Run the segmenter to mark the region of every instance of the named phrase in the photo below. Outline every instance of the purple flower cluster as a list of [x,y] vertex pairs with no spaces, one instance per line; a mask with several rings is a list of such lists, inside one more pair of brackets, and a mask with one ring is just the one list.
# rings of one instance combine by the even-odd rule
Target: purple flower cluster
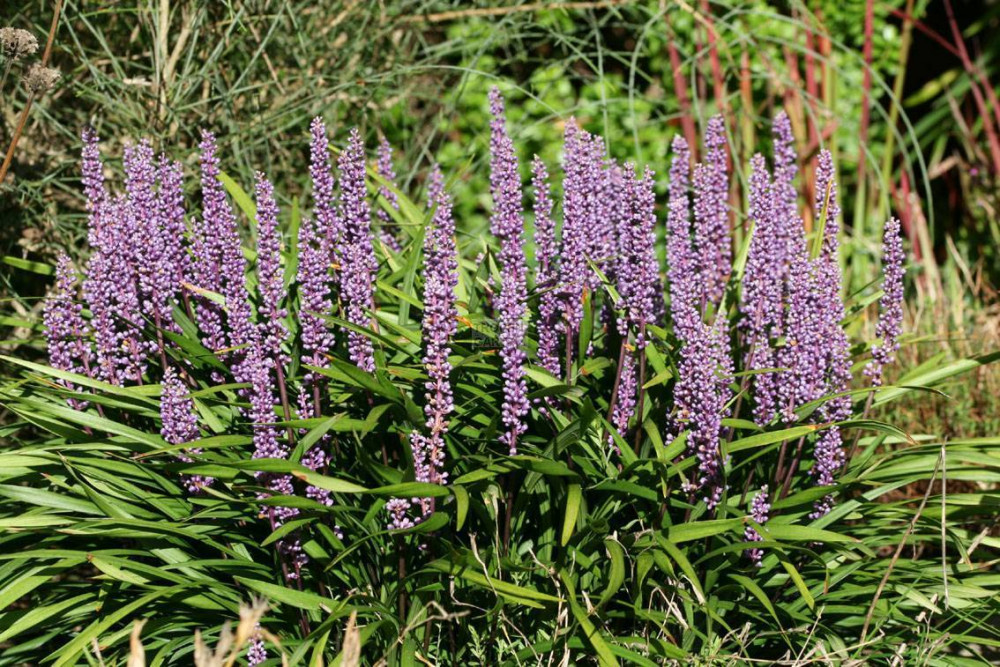
[[[614,240],[614,228],[606,229],[611,222],[611,216],[606,209],[605,149],[602,141],[580,128],[573,118],[567,122],[564,134],[564,164],[562,244],[559,269],[564,313],[563,333],[570,339],[577,333],[583,318],[585,289],[594,287],[596,276],[587,262],[612,256],[613,252],[604,253],[603,244]],[[605,237],[600,239],[603,230]]]
[[[376,167],[378,175],[392,185],[396,185],[396,176],[393,164],[393,150],[388,141],[383,137],[378,147]],[[401,248],[399,241],[394,232],[394,223],[391,215],[383,208],[379,208],[376,212],[376,216],[380,222],[379,231],[379,238],[387,246],[394,251],[399,252]],[[379,185],[378,193],[389,206],[398,211],[399,205],[396,193],[384,185]]]
[[[750,518],[759,525],[763,525],[768,521],[771,507],[768,497],[768,487],[765,483],[751,502]],[[749,542],[759,542],[764,540],[756,529],[750,526],[746,526],[744,533],[744,541]],[[751,548],[745,552],[755,566],[760,567],[763,556],[763,550],[758,548]]]
[[86,339],[91,330],[82,316],[82,307],[77,301],[77,280],[71,259],[65,254],[61,252],[57,259],[56,274],[56,281],[52,295],[46,301],[43,313],[43,320],[46,328],[47,344],[50,365],[60,370],[81,374],[88,374],[91,353],[90,346]]
[[139,291],[138,248],[144,242],[137,215],[141,213],[132,200],[122,195],[112,198],[105,190],[97,136],[88,129],[84,134],[83,164],[85,191],[88,197],[88,238],[93,248],[82,289],[92,312],[92,325],[96,347],[96,376],[113,384],[123,384],[127,381],[142,383],[149,346],[141,331],[142,315]]
[[672,148],[673,156],[669,176],[667,231],[667,274],[670,298],[670,312],[676,335],[681,341],[690,338],[699,327],[702,319],[697,305],[699,292],[697,262],[692,248],[690,210],[690,150],[685,140],[678,134],[673,141]]
[[274,199],[273,186],[262,173],[258,172],[255,177],[256,181],[255,191],[256,197],[258,243],[257,248],[257,261],[258,287],[261,295],[259,333],[265,354],[279,367],[288,363],[289,359],[281,347],[289,334],[284,322],[288,314],[282,303],[287,296],[280,262],[281,252],[281,241],[278,226],[278,208]]
[[[197,440],[200,436],[195,408],[192,400],[187,394],[187,390],[181,379],[171,366],[164,370],[160,411],[161,421],[161,434],[166,442],[173,445],[179,445]],[[213,478],[199,475],[183,475],[183,482],[189,493],[197,493],[204,487],[212,484]],[[179,453],[178,458],[183,461],[190,462],[191,458],[184,453]],[[193,447],[184,451],[195,454],[202,453],[200,448]]]
[[[730,246],[726,194],[724,133],[719,122],[712,118],[706,140],[709,162],[695,166],[694,177],[690,177],[690,153],[686,142],[678,136],[674,141],[674,156],[670,172],[667,236],[668,275],[674,331],[681,343],[678,377],[674,390],[673,437],[687,431],[687,452],[698,458],[697,479],[686,486],[690,492],[700,491],[710,510],[717,505],[724,489],[723,466],[720,444],[723,418],[727,415],[733,369],[725,314],[718,315],[713,323],[703,322],[702,313],[706,306],[721,298],[728,268],[720,269],[719,262],[727,259]],[[689,183],[695,188],[693,237],[690,208]]]
[[[340,203],[339,216],[342,231],[336,251],[337,259],[341,267],[341,297],[346,306],[345,320],[358,327],[371,328],[373,323],[375,276],[378,266],[374,251],[365,178],[365,158],[363,141],[356,127],[350,131],[348,145],[338,158],[340,177]],[[350,359],[360,368],[368,372],[375,372],[375,363],[373,346],[370,338],[362,333],[348,329],[348,346]]]
[[527,298],[526,276],[527,272],[524,250],[524,227],[521,184],[514,147],[506,129],[506,120],[503,97],[497,87],[490,90],[491,129],[490,152],[490,188],[493,204],[491,231],[501,244],[498,255],[501,277],[500,292],[496,300],[501,345],[500,354],[503,366],[504,392],[502,418],[506,431],[500,438],[512,455],[517,454],[517,439],[526,429],[523,419],[529,409],[524,371],[526,356],[523,348],[526,330]]
[[727,143],[722,115],[709,118],[705,134],[705,162],[695,166],[692,180],[694,192],[694,228],[695,242],[694,251],[698,259],[701,304],[716,303],[721,299],[730,271],[732,256],[729,219],[727,163]]
[[[618,374],[618,385],[612,417],[612,421],[617,431],[624,437],[637,402],[637,366],[636,351],[644,349],[647,343],[645,324],[655,322],[662,303],[662,286],[660,280],[660,269],[655,250],[655,198],[653,188],[653,172],[647,167],[641,177],[636,172],[634,165],[628,164],[623,170],[613,169],[620,186],[618,194],[619,208],[616,218],[617,256],[615,271],[616,284],[621,301],[621,313],[617,322],[619,332],[622,336],[621,367]],[[634,336],[634,346],[627,343],[630,333]]]
[[[455,409],[450,378],[452,367],[448,359],[451,351],[450,342],[457,329],[457,308],[455,290],[458,284],[458,258],[451,198],[442,188],[435,188],[436,205],[431,223],[424,237],[424,279],[422,333],[425,350],[423,360],[428,378],[425,384],[426,435],[415,430],[409,435],[416,481],[437,484],[447,484],[448,474],[443,470],[446,446],[444,436],[448,430],[448,415]],[[390,527],[396,529],[412,527],[415,523],[408,515],[411,503],[405,499],[392,499],[386,504],[391,516]],[[434,510],[434,499],[422,498],[412,503],[420,508],[420,520],[425,519]],[[435,165],[431,182],[440,182],[440,170]]]
[[883,237],[883,264],[882,296],[880,300],[880,311],[875,333],[881,342],[872,345],[872,359],[865,367],[864,374],[871,379],[872,385],[876,387],[881,386],[884,367],[892,363],[900,346],[898,339],[902,331],[903,313],[903,301],[904,255],[899,220],[890,217],[885,226]]
[[699,323],[690,338],[683,342],[678,368],[678,378],[674,390],[674,427],[676,432],[687,431],[687,452],[696,456],[698,460],[697,478],[686,486],[692,492],[700,491],[710,510],[719,503],[724,488],[723,469],[725,464],[721,452],[722,421],[728,413],[727,405],[731,394],[730,387],[733,371],[725,320],[721,318],[713,325]]
[[201,181],[203,204],[202,218],[195,228],[193,271],[197,288],[222,294],[224,307],[204,296],[199,299],[198,324],[204,336],[204,344],[210,349],[235,348],[226,355],[236,382],[250,382],[250,369],[244,367],[249,354],[248,349],[257,339],[246,282],[247,263],[244,257],[235,215],[228,201],[220,176],[219,160],[216,154],[216,142],[214,134],[202,130],[201,155]]
[[663,292],[660,280],[660,269],[655,250],[655,201],[653,172],[647,167],[641,177],[635,173],[633,165],[626,165],[621,197],[621,212],[616,230],[618,243],[616,279],[623,315],[618,321],[618,327],[621,334],[626,335],[630,326],[636,333],[636,344],[640,349],[646,345],[644,329],[647,323],[654,323]]
[[535,221],[536,272],[535,288],[540,291],[538,309],[539,315],[537,323],[539,365],[557,377],[561,375],[560,361],[559,310],[557,247],[555,222],[552,216],[553,204],[548,172],[543,161],[536,155],[532,163],[532,188],[534,193],[533,210]]

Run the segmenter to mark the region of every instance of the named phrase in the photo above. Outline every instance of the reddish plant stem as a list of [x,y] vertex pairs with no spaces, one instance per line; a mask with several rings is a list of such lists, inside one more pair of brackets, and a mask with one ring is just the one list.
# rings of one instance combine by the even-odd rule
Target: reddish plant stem
[[686,82],[682,73],[680,56],[674,42],[669,37],[667,46],[673,77],[674,87],[681,115],[682,130],[688,145],[692,161],[697,161],[698,151],[698,144],[694,121],[691,111],[691,105]]
[[[4,181],[13,159],[14,154],[22,134],[35,97],[33,93],[28,96],[3,162],[0,166],[0,186]],[[56,0],[45,48],[40,63],[40,67],[46,67],[49,61],[62,10],[63,0]]]
[[636,412],[637,418],[637,425],[634,443],[634,452],[638,456],[642,438],[643,427],[644,395],[645,395],[644,386],[646,382],[645,361],[645,347],[648,343],[645,337],[645,330],[646,324],[643,320],[640,324],[640,335],[644,341],[644,345],[638,349],[639,380],[638,387],[638,396]]
[[778,500],[785,498],[790,488],[793,478],[799,467],[804,450],[805,436],[799,439],[795,456],[790,466],[784,481]]
[[[287,385],[284,373],[284,368],[278,359],[275,359],[275,367],[278,381],[279,393],[283,410],[284,418],[287,423],[291,418],[291,412],[288,398]],[[294,443],[294,429],[288,425],[287,430],[288,438],[290,443]]]
[[963,66],[970,78],[970,88],[982,119],[983,129],[986,134],[994,164],[994,173],[1000,173],[1000,139],[997,134],[993,119],[990,114],[989,106],[983,96],[983,92],[976,83],[976,78],[981,81],[990,98],[997,123],[1000,124],[1000,110],[996,96],[991,85],[981,76],[976,76],[977,70],[970,57],[960,29],[954,16],[951,0],[945,0],[945,8],[954,41]]

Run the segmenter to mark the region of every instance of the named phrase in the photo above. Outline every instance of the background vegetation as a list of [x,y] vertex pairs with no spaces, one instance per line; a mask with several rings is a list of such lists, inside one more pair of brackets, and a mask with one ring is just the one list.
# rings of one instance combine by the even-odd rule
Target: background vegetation
[[[205,126],[219,133],[226,170],[247,187],[256,168],[267,167],[286,209],[307,189],[308,120],[323,114],[341,145],[350,126],[360,125],[371,146],[383,134],[398,148],[401,189],[418,193],[432,159],[460,180],[456,205],[464,255],[471,261],[485,248],[487,90],[497,80],[507,86],[511,127],[523,161],[534,151],[555,165],[564,121],[571,115],[607,137],[615,157],[638,159],[665,175],[668,142],[718,111],[728,115],[737,170],[766,145],[767,123],[778,106],[790,111],[804,156],[828,146],[836,154],[845,201],[845,265],[849,295],[870,293],[878,262],[880,225],[890,210],[902,216],[912,258],[901,381],[933,387],[941,393],[902,392],[875,414],[901,431],[870,438],[844,480],[852,499],[821,527],[859,540],[812,553],[808,535],[783,536],[796,546],[755,576],[734,564],[732,527],[695,535],[677,555],[640,541],[620,544],[607,521],[636,498],[591,491],[603,464],[594,459],[578,517],[567,519],[569,487],[562,472],[527,470],[539,478],[521,520],[547,537],[509,559],[494,549],[486,580],[467,577],[469,613],[489,619],[490,633],[471,642],[469,662],[498,658],[535,663],[534,653],[601,654],[590,641],[591,609],[615,602],[600,619],[617,655],[653,638],[666,641],[654,659],[724,660],[757,655],[746,643],[761,634],[769,655],[795,660],[940,662],[989,661],[993,622],[992,538],[999,379],[991,366],[959,361],[997,350],[998,225],[996,176],[1000,171],[1000,108],[996,103],[998,5],[990,2],[602,2],[529,4],[438,2],[187,2],[99,3],[65,0],[50,62],[63,72],[59,86],[34,107],[0,198],[4,347],[10,359],[41,360],[40,306],[56,248],[82,256],[85,231],[76,161],[81,126],[94,124],[114,157],[124,143],[146,135],[193,171],[198,131]],[[110,447],[132,448],[127,434],[74,449],[67,476],[64,457],[8,461],[9,488],[40,474],[73,497],[72,506],[55,507],[40,485],[7,494],[3,512],[9,552],[37,549],[1,568],[3,664],[22,664],[46,647],[65,660],[95,660],[88,635],[115,653],[127,646],[132,617],[152,618],[144,631],[151,662],[190,656],[196,627],[217,637],[220,610],[233,617],[252,589],[277,601],[273,627],[310,623],[310,632],[287,644],[289,655],[312,660],[332,637],[328,659],[336,655],[349,611],[385,618],[398,590],[383,583],[394,574],[342,563],[375,562],[398,547],[387,534],[349,548],[317,527],[315,544],[344,585],[366,593],[365,604],[334,606],[326,592],[245,587],[273,575],[266,535],[236,528],[252,509],[211,497],[192,510],[163,474],[105,455]],[[448,636],[433,636],[426,619],[442,610],[416,604],[390,628],[364,623],[371,657],[405,662],[433,643],[448,655]],[[565,591],[575,585],[582,609],[548,609],[559,621],[552,636],[531,635],[533,591]],[[4,438],[17,448],[38,443],[39,424],[27,418],[20,388],[5,395]],[[52,17],[53,2],[11,3],[3,21],[45,37]],[[483,476],[467,513],[486,532],[496,488]],[[1,100],[0,148],[7,146],[24,101],[21,89]],[[650,596],[680,581],[687,581],[671,619],[645,608]],[[149,412],[151,396],[138,391],[112,396],[124,414]],[[137,570],[151,530],[164,541],[156,570]],[[856,341],[870,339],[872,311],[861,309],[849,325]],[[190,601],[191,581],[205,597],[200,611],[176,612],[175,595]],[[353,479],[373,489],[396,481],[367,468]],[[622,635],[625,613],[643,619],[642,641]],[[443,576],[418,579],[410,590],[439,591],[452,584]],[[337,517],[358,532],[373,531],[380,517]],[[890,591],[872,608],[873,631],[858,639],[876,589]],[[209,521],[205,531],[173,523],[193,511]],[[449,562],[476,563],[481,544],[469,544]],[[172,550],[206,561],[197,567],[170,562]],[[78,430],[82,425],[50,414],[45,425]],[[28,641],[7,639],[27,625],[38,625]],[[23,368],[9,361],[5,374],[24,383]],[[508,464],[468,458],[469,470]],[[576,527],[572,550],[562,538],[568,522]],[[90,618],[106,599],[115,602],[97,621]],[[54,564],[42,549],[67,549]],[[621,483],[650,486],[639,472]],[[626,565],[629,596],[618,595]],[[523,587],[495,595],[501,582]],[[830,585],[840,592],[816,605]],[[239,567],[219,559],[242,556]]]

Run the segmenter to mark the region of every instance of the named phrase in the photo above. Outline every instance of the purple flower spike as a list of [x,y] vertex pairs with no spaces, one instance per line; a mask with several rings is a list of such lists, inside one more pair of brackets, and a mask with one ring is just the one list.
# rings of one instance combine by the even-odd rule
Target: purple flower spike
[[[764,484],[752,501],[750,513],[750,518],[759,525],[764,525],[769,519],[771,505],[768,499],[768,486]],[[745,553],[755,566],[760,567],[763,555],[763,550],[758,548],[747,549]],[[744,542],[760,542],[764,540],[757,530],[750,526],[745,527]]]
[[199,326],[205,336],[204,343],[209,349],[218,350],[229,346],[242,348],[227,355],[237,382],[249,382],[249,377],[242,367],[247,354],[247,347],[257,338],[252,319],[249,296],[246,284],[246,266],[235,216],[228,202],[220,177],[219,161],[216,155],[216,143],[214,134],[202,130],[201,155],[201,182],[203,202],[202,219],[197,227],[194,248],[194,274],[200,288],[221,293],[225,302],[225,309],[205,298],[199,298],[198,314]]
[[289,360],[288,356],[281,347],[289,334],[284,322],[288,314],[282,304],[287,296],[280,262],[281,248],[280,233],[278,229],[278,208],[274,199],[273,186],[259,171],[256,175],[255,193],[256,197],[258,246],[257,244],[258,282],[261,297],[260,318],[260,333],[265,353],[277,365],[286,365]]
[[[328,254],[328,263],[338,265],[339,258],[334,254],[339,247],[343,233],[343,223],[337,210],[335,191],[335,181],[329,155],[329,146],[326,127],[321,118],[316,116],[311,123],[310,170],[314,208],[314,221],[317,237],[323,243]],[[333,277],[333,285],[337,283],[339,272],[335,271]]]
[[[350,133],[348,145],[338,159],[341,189],[339,218],[344,226],[338,253],[341,266],[341,296],[346,306],[346,319],[357,327],[372,328],[371,314],[374,309],[374,286],[377,261],[374,251],[365,179],[365,162],[364,147],[359,131],[355,127]],[[375,372],[374,350],[371,340],[364,334],[348,330],[348,345],[350,358],[358,367],[368,372]]]
[[[753,231],[743,281],[741,308],[743,319],[740,324],[746,332],[747,353],[744,363],[746,369],[754,371],[775,367],[775,350],[771,341],[781,336],[784,302],[784,282],[779,268],[784,264],[785,248],[781,225],[775,213],[777,191],[771,185],[763,155],[757,154],[752,158],[749,184],[750,218],[753,223]],[[777,374],[773,373],[761,373],[754,376],[754,421],[763,426],[770,422],[776,411]]]
[[180,297],[183,283],[189,280],[190,262],[184,240],[186,234],[183,183],[183,171],[181,165],[162,156],[157,167],[158,190],[156,194],[155,207],[158,225],[151,243],[155,251],[154,262],[155,266],[152,282],[152,311],[154,321],[162,328],[173,331],[180,331],[172,318],[173,303]]
[[83,283],[83,294],[92,315],[91,324],[94,335],[96,351],[94,374],[100,379],[120,385],[129,380],[141,382],[148,348],[137,326],[142,320],[139,302],[135,252],[136,239],[136,218],[124,197],[111,199],[105,189],[97,135],[90,129],[83,132],[82,175],[88,210],[88,239],[93,249]]
[[565,128],[564,141],[564,192],[562,242],[560,273],[561,293],[565,318],[563,333],[570,338],[578,332],[584,313],[583,307],[585,290],[599,288],[599,280],[588,264],[590,259],[604,267],[614,254],[614,235],[612,213],[605,200],[609,197],[608,186],[609,175],[604,172],[604,148],[600,141],[580,128],[574,119],[570,119]]
[[885,225],[883,239],[883,276],[882,287],[883,295],[880,300],[880,311],[875,333],[881,342],[872,345],[872,359],[865,367],[864,374],[871,379],[872,385],[876,387],[881,386],[884,367],[894,362],[896,353],[900,347],[898,339],[902,332],[903,314],[903,301],[904,255],[899,220],[891,217]]
[[721,317],[717,325],[699,324],[688,341],[684,341],[678,366],[678,379],[674,389],[675,412],[673,421],[675,435],[687,430],[687,451],[698,458],[698,479],[686,486],[689,492],[700,491],[710,510],[720,502],[723,489],[723,462],[720,449],[722,420],[727,414],[726,408],[730,395],[728,386],[732,376],[732,364],[728,356],[728,341]]
[[298,244],[299,261],[297,279],[299,286],[299,317],[302,342],[302,363],[319,367],[329,366],[328,358],[334,342],[333,332],[327,327],[324,317],[332,314],[333,308],[330,292],[329,254],[325,248],[321,229],[315,219],[304,219],[300,225]]
[[647,344],[642,333],[645,324],[655,322],[658,305],[662,300],[662,287],[660,281],[660,269],[655,250],[655,197],[653,189],[653,173],[647,166],[641,178],[635,173],[633,165],[626,165],[626,175],[623,182],[623,212],[617,228],[618,250],[617,284],[624,316],[618,323],[619,331],[625,336],[630,326],[636,334],[636,344],[641,349]]
[[[448,475],[443,469],[446,451],[444,436],[448,429],[448,416],[454,409],[453,395],[450,381],[451,365],[448,359],[451,351],[450,342],[456,331],[458,314],[455,292],[458,282],[458,259],[451,199],[443,189],[437,192],[433,218],[424,238],[424,310],[422,322],[422,333],[425,350],[423,361],[428,377],[425,388],[426,435],[414,430],[409,436],[414,463],[415,481],[446,485]],[[414,521],[408,514],[409,500],[393,499],[386,504],[390,515],[390,529],[412,528]],[[420,508],[420,520],[426,519],[434,508],[434,499],[422,498],[411,503]],[[440,180],[440,169],[435,165],[432,174],[432,181]]]
[[[619,381],[616,399],[612,416],[612,422],[617,432],[624,438],[627,434],[630,420],[634,413],[637,402],[638,383],[637,378],[637,365],[634,351],[627,348],[622,356],[623,365],[619,375]],[[609,435],[609,444],[613,444],[614,440]]]
[[[379,175],[395,187],[396,184],[396,176],[393,164],[393,150],[388,141],[383,137],[378,148],[376,168]],[[399,252],[401,248],[395,232],[395,224],[391,215],[381,207],[376,212],[376,216],[380,222],[379,237],[383,243],[395,252]],[[398,211],[399,205],[396,193],[384,185],[380,185],[378,192],[388,205]]]
[[517,454],[517,439],[527,428],[523,420],[529,409],[523,366],[527,358],[523,348],[526,326],[526,264],[524,252],[524,229],[521,184],[514,146],[507,132],[504,102],[498,87],[490,90],[491,131],[490,152],[490,188],[493,204],[491,231],[500,243],[499,260],[501,275],[500,293],[496,301],[499,323],[504,384],[503,420],[506,430],[500,440],[508,446],[511,455]]
[[670,313],[678,339],[686,340],[694,336],[701,323],[701,317],[696,305],[699,299],[699,280],[696,261],[691,241],[690,160],[690,150],[686,142],[680,135],[675,135],[672,145],[673,157],[669,174],[669,194],[667,226],[667,273],[670,297]]
[[[91,351],[90,345],[87,341],[89,328],[82,317],[82,307],[77,300],[77,279],[70,259],[65,253],[59,253],[56,270],[56,283],[52,294],[46,302],[43,313],[43,319],[46,330],[47,346],[50,366],[57,369],[82,374],[90,375]],[[87,403],[71,400],[70,405],[76,409],[85,409]],[[71,389],[76,390],[74,386],[68,382],[64,385]]]
[[538,364],[557,377],[561,377],[560,358],[559,295],[556,289],[558,281],[557,251],[555,223],[552,217],[553,202],[551,196],[548,174],[544,162],[536,155],[532,164],[532,186],[535,197],[533,207],[535,222],[536,270],[535,289],[542,292],[539,298],[539,318],[537,323],[538,339]]
[[[164,370],[160,411],[161,419],[161,435],[170,445],[179,445],[197,440],[200,436],[194,404],[180,378],[171,366]],[[189,493],[198,493],[202,487],[210,485],[214,480],[210,477],[196,475],[183,475],[183,482]],[[179,453],[177,458],[189,463],[192,459],[184,453]],[[201,453],[201,448],[189,448],[186,452],[196,454]]]
[[695,250],[698,260],[698,269],[701,275],[701,292],[702,303],[717,303],[721,298],[729,275],[732,257],[729,221],[727,161],[727,146],[724,123],[722,116],[715,116],[708,121],[705,136],[705,162],[695,167],[693,181],[695,196],[694,204],[695,224]]

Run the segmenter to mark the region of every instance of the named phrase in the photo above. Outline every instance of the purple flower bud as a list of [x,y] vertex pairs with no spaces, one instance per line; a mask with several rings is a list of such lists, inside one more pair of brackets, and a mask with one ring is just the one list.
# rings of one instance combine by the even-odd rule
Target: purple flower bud
[[[171,366],[164,370],[160,410],[161,422],[161,435],[169,444],[178,445],[198,440],[200,436],[194,404],[180,378]],[[198,493],[202,487],[210,485],[214,480],[210,477],[195,475],[183,475],[183,482],[189,493]],[[179,453],[178,458],[183,461],[190,462],[191,458],[184,453]],[[201,453],[202,449],[195,447],[184,451],[195,454]]]
[[[757,371],[775,367],[775,349],[771,342],[782,335],[784,299],[784,279],[781,271],[776,269],[784,264],[785,246],[781,225],[775,211],[777,192],[771,184],[763,156],[756,154],[751,161],[752,170],[749,182],[749,213],[753,226],[752,237],[742,282],[741,325],[746,333],[746,356],[744,363],[746,370]],[[760,426],[769,423],[775,414],[777,401],[777,375],[771,371],[754,375],[755,420]]]
[[617,322],[620,333],[625,336],[630,326],[636,334],[636,343],[639,348],[645,347],[644,324],[656,322],[657,304],[662,301],[662,286],[660,280],[660,270],[655,248],[655,195],[653,189],[653,172],[647,167],[641,178],[634,171],[634,166],[626,164],[626,173],[622,181],[621,208],[616,235],[618,240],[616,279],[624,317]]
[[535,197],[533,207],[535,222],[535,237],[537,271],[535,279],[535,289],[541,291],[539,298],[537,330],[538,334],[538,364],[557,377],[561,376],[559,353],[561,340],[560,336],[558,278],[556,230],[552,214],[553,203],[551,197],[548,173],[543,161],[536,155],[532,164],[532,185]]
[[905,272],[904,261],[905,257],[900,232],[900,221],[891,217],[885,225],[883,237],[883,275],[882,288],[883,294],[880,300],[880,312],[875,334],[882,341],[872,345],[872,360],[865,366],[864,374],[871,379],[872,385],[876,387],[881,386],[884,367],[892,363],[900,346],[898,339],[902,332],[903,314],[903,280]]
[[134,212],[125,197],[120,196],[112,200],[104,200],[100,206],[100,214],[91,220],[100,221],[95,235],[99,242],[90,258],[83,286],[84,295],[91,312],[97,355],[96,376],[111,383],[121,385],[130,380],[141,384],[150,347],[141,330],[142,316],[140,301],[135,249],[139,240]]
[[257,172],[255,185],[257,216],[257,262],[258,282],[261,298],[259,313],[261,319],[259,327],[265,353],[278,365],[284,366],[290,360],[281,347],[289,335],[284,320],[288,315],[287,310],[282,305],[287,296],[280,262],[281,250],[281,241],[278,226],[278,208],[273,196],[273,186],[262,173]]
[[227,355],[235,378],[239,382],[249,382],[248,374],[241,368],[247,355],[247,346],[256,340],[256,331],[252,319],[249,296],[246,284],[246,265],[235,216],[228,202],[220,177],[219,161],[216,155],[216,144],[214,134],[202,130],[201,155],[201,182],[203,201],[202,219],[195,229],[193,273],[198,287],[222,294],[225,304],[224,308],[204,297],[199,297],[197,319],[207,348],[217,350],[230,346],[242,348]]
[[[388,141],[383,136],[378,148],[376,168],[378,174],[392,185],[396,186],[396,176],[393,165],[393,150]],[[376,216],[380,222],[379,231],[379,237],[392,251],[399,252],[401,247],[395,232],[395,224],[391,215],[381,207],[376,210]],[[390,207],[398,211],[400,207],[395,192],[384,185],[380,185],[378,192]]]
[[708,122],[705,135],[705,162],[696,166],[693,174],[694,197],[694,246],[700,275],[699,288],[702,304],[718,302],[721,298],[730,272],[732,258],[729,219],[726,139],[724,122],[721,116],[714,116]]
[[490,190],[493,201],[493,212],[491,218],[491,231],[500,243],[499,257],[501,285],[496,307],[498,313],[504,385],[504,400],[502,408],[502,420],[506,429],[500,440],[508,446],[511,455],[517,454],[517,439],[527,428],[523,420],[529,409],[523,366],[527,359],[523,349],[526,330],[526,302],[527,298],[526,277],[527,270],[524,252],[524,229],[521,184],[514,146],[507,132],[504,101],[497,87],[490,90],[491,131],[490,152]]
[[[88,339],[90,331],[87,324],[82,317],[82,307],[77,300],[77,280],[70,258],[64,253],[60,253],[57,260],[56,281],[52,294],[46,301],[43,313],[43,319],[46,330],[47,346],[50,366],[57,369],[82,374],[90,375],[91,349]],[[76,409],[83,410],[88,404],[71,399],[70,405]],[[70,389],[77,390],[70,382],[63,385]]]
[[[368,328],[373,326],[371,313],[374,309],[374,288],[377,260],[374,252],[365,178],[365,162],[364,147],[359,131],[355,127],[350,133],[348,145],[338,159],[341,189],[339,217],[343,226],[343,231],[338,251],[341,267],[341,297],[346,307],[346,320],[357,326]],[[368,372],[375,372],[373,343],[365,334],[348,330],[348,347],[351,360],[360,368]]]
[[667,273],[670,297],[670,311],[675,333],[679,339],[686,340],[694,335],[702,323],[698,306],[700,299],[699,279],[696,260],[691,241],[690,198],[690,149],[681,135],[675,135],[672,145],[673,157],[669,174],[669,194],[666,243],[667,247]]
[[[752,501],[750,513],[750,518],[759,525],[763,525],[768,521],[771,508],[771,505],[768,499],[768,486],[764,484]],[[762,536],[752,526],[746,526],[744,536],[744,541],[749,542],[758,542],[763,541]],[[760,567],[763,554],[763,549],[753,548],[745,552],[749,559],[753,562],[755,566]]]
[[[458,314],[455,293],[458,283],[458,258],[451,198],[443,189],[435,189],[437,198],[433,218],[424,238],[424,281],[422,333],[425,350],[423,361],[428,377],[425,387],[425,407],[427,436],[415,430],[409,434],[416,481],[446,485],[448,476],[444,469],[446,446],[443,435],[448,431],[448,416],[454,409],[453,395],[450,381],[451,365],[448,359],[451,351],[450,342],[456,331]],[[390,528],[399,529],[414,525],[413,519],[409,518],[402,499],[395,499],[386,504],[391,516]],[[434,499],[422,498],[411,503],[420,508],[420,520],[426,519],[434,508]],[[431,177],[431,182],[442,181],[439,168],[435,164]]]
[[[599,257],[596,253],[604,252],[599,246],[601,230],[606,232],[611,220],[602,203],[606,193],[606,178],[603,171],[604,151],[602,143],[580,128],[573,118],[566,125],[564,139],[564,158],[562,251],[560,261],[560,279],[565,317],[564,334],[571,337],[577,332],[584,315],[584,289],[593,286],[596,276],[589,266],[588,261],[606,260],[614,253],[609,251],[607,257]],[[608,237],[613,240],[613,228]]]
[[698,458],[697,479],[686,487],[690,492],[701,491],[705,502],[711,510],[720,502],[723,489],[723,461],[720,449],[722,421],[727,415],[733,369],[729,351],[729,343],[725,319],[720,317],[714,325],[699,323],[683,343],[678,364],[678,378],[674,390],[675,407],[673,420],[675,435],[687,430],[687,453]]

